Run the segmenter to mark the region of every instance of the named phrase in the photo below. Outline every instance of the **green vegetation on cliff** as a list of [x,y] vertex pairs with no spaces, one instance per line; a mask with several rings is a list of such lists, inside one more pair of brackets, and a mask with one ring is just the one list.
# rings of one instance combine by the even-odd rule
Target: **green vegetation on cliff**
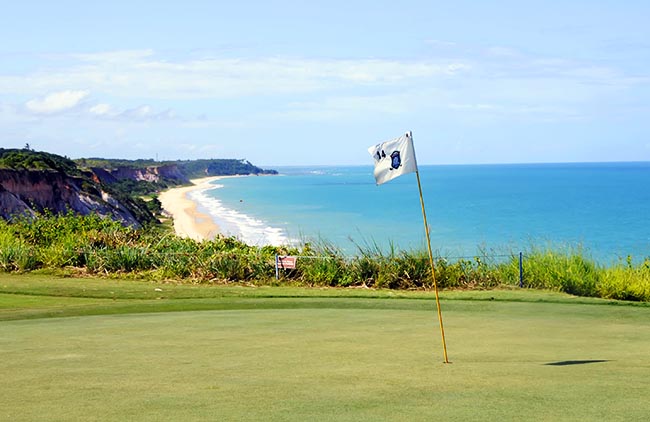
[[262,174],[277,174],[276,170],[264,170],[256,166],[245,160],[229,159],[207,159],[203,160],[177,161],[173,163],[178,165],[181,170],[187,177],[192,178],[211,176],[221,176],[230,175],[251,174],[255,175]]
[[82,158],[73,160],[81,167],[88,168],[100,167],[99,168],[113,169],[121,167],[138,168],[144,168],[159,165],[163,164],[162,163],[152,159],[139,159],[135,160],[117,159],[110,159],[94,157],[89,158]]
[[142,169],[163,166],[177,166],[180,172],[187,178],[197,178],[209,176],[263,174],[277,174],[276,170],[266,170],[256,166],[246,160],[240,159],[211,159],[158,161],[150,159],[127,160],[121,159],[85,158],[75,160],[79,166],[87,168],[93,168],[116,169],[121,168]]
[[74,161],[66,157],[44,152],[33,151],[29,149],[8,149],[0,148],[0,168],[4,168],[16,170],[45,170],[61,172],[71,176],[80,176],[81,172]]

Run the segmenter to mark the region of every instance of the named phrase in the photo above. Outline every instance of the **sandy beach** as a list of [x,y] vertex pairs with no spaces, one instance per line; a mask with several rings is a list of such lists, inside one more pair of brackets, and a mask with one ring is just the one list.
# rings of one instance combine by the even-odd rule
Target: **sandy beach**
[[172,216],[173,220],[173,224],[176,234],[183,237],[188,237],[197,240],[205,240],[214,238],[220,231],[219,227],[213,221],[210,216],[199,211],[195,202],[188,198],[188,193],[197,190],[205,189],[210,187],[210,183],[221,178],[220,176],[216,176],[190,180],[194,185],[171,189],[163,192],[158,196],[164,210]]

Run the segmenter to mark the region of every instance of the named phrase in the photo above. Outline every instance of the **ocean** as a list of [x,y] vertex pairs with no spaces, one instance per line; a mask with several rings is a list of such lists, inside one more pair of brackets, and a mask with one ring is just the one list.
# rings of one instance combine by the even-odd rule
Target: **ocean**
[[[617,262],[629,255],[636,260],[650,256],[650,162],[633,163],[598,163],[420,166],[419,170],[433,250],[449,258],[472,256],[482,251],[496,255],[528,250],[532,247],[579,248],[589,257],[606,264]],[[380,186],[375,185],[371,166],[327,167],[280,167],[278,176],[252,176],[221,179],[210,190],[192,192],[191,196],[203,211],[211,215],[224,233],[236,236],[250,244],[290,244],[326,242],[353,256],[360,247],[378,247],[385,251],[426,248],[426,240],[415,173],[408,174]]]

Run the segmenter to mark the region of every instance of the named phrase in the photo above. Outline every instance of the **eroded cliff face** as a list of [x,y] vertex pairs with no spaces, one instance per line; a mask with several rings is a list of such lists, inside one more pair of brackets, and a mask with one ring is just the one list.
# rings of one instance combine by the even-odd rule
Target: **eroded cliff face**
[[176,165],[162,165],[142,168],[120,167],[114,169],[92,168],[91,170],[100,181],[109,184],[119,180],[131,180],[153,182],[161,181],[161,179],[171,179],[179,181],[181,183],[187,183],[190,181],[182,173]]
[[0,169],[0,216],[7,219],[20,214],[32,214],[36,211],[41,212],[49,210],[55,213],[64,213],[70,211],[83,215],[87,215],[92,213],[111,218],[123,224],[138,227],[139,223],[133,215],[125,206],[95,185],[81,178],[73,177],[54,171]]

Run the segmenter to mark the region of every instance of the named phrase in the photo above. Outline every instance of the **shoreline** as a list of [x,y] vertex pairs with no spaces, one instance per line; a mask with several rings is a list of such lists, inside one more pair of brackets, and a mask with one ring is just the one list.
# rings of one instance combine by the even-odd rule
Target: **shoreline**
[[162,205],[163,210],[171,216],[175,233],[181,237],[187,237],[199,241],[208,240],[212,239],[221,232],[220,228],[214,221],[211,216],[198,210],[198,203],[188,198],[188,194],[193,191],[209,189],[212,185],[211,183],[229,176],[212,176],[198,179],[191,179],[192,186],[185,186],[177,188],[173,188],[160,193],[158,197]]
[[[239,177],[243,177],[247,175],[225,175],[191,179],[192,185],[172,188],[162,192],[158,195],[163,211],[172,219],[174,232],[177,236],[189,238],[198,241],[211,240],[219,235],[234,236],[230,231],[235,227],[237,238],[246,244],[259,246],[288,244],[289,240],[279,228],[269,226],[264,222],[245,214],[244,211],[233,208],[225,208],[218,199],[210,197],[204,197],[205,201],[197,199],[193,199],[191,193],[196,192],[203,197],[201,192],[219,188],[212,182],[225,179]],[[225,213],[220,219],[219,212]],[[221,227],[220,222],[226,225]]]

